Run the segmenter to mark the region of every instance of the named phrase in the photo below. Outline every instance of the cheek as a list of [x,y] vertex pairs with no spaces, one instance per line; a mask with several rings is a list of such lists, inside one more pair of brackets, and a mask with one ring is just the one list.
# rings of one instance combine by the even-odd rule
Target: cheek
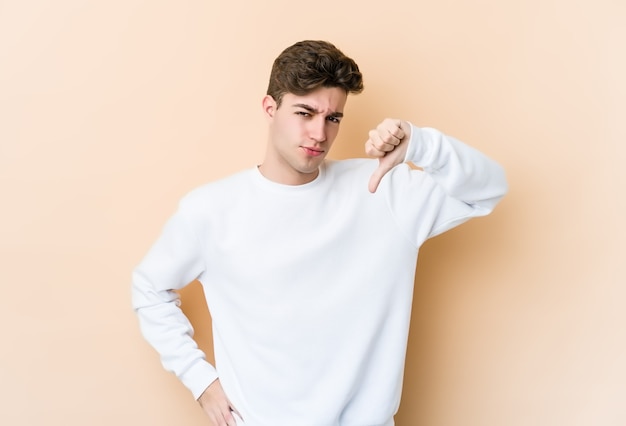
[[286,121],[284,124],[283,129],[283,133],[287,135],[297,136],[303,133],[304,129],[301,123],[300,123],[296,120],[292,120],[290,121]]
[[327,131],[326,133],[328,137],[329,140],[334,140],[337,135],[339,131],[339,125],[333,124],[332,124],[327,127]]
[[274,129],[274,135],[275,141],[282,145],[286,144],[290,144],[292,140],[298,138],[298,132],[297,127],[295,124],[285,120],[282,120]]

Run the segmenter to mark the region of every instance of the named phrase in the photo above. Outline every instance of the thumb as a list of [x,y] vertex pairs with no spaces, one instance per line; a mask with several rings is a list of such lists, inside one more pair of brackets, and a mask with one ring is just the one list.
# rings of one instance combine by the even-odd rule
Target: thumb
[[379,165],[375,171],[371,175],[368,186],[368,190],[372,193],[375,193],[382,179],[387,172],[390,171],[394,164],[387,162],[389,161],[385,161],[385,156],[379,160]]

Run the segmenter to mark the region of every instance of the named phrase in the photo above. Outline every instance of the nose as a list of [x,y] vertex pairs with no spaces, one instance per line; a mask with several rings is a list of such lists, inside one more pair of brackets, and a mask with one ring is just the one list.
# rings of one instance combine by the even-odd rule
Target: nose
[[319,117],[315,117],[316,119],[310,121],[309,132],[309,137],[314,141],[320,143],[326,141],[326,118],[320,115]]

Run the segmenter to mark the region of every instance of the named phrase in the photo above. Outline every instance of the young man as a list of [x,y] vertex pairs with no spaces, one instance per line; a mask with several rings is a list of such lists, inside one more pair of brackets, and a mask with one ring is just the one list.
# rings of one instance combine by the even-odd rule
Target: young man
[[[473,217],[488,215],[507,190],[502,167],[475,150],[433,129],[416,127],[403,120],[387,119],[370,132],[364,151],[375,159],[324,160],[337,134],[348,94],[363,91],[362,77],[355,62],[326,41],[303,41],[284,50],[273,64],[268,91],[261,104],[269,125],[268,149],[261,165],[196,189],[187,195],[133,275],[133,303],[145,337],[159,352],[165,368],[174,372],[196,397],[213,425],[284,426],[390,426],[399,405],[418,248],[424,241]],[[215,369],[193,341],[191,325],[180,309],[176,291],[197,278],[202,283],[213,322]],[[421,170],[408,167],[407,162],[415,163]]]

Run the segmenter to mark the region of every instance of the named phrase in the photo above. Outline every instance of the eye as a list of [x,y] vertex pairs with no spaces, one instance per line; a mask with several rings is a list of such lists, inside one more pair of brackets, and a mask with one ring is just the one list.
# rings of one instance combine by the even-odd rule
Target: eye
[[333,123],[339,124],[340,122],[340,118],[335,116],[331,116],[327,117],[327,120]]
[[298,115],[305,117],[309,117],[312,115],[308,112],[304,111],[296,111],[295,114]]

